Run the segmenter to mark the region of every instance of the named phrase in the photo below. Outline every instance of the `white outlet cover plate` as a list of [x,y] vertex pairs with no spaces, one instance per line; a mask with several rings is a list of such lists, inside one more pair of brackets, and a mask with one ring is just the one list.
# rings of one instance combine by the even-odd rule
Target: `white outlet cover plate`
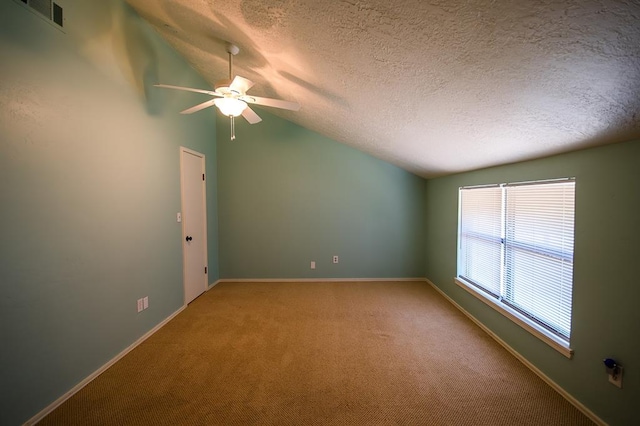
[[622,383],[623,371],[624,371],[623,367],[618,366],[619,370],[619,372],[615,379],[614,380],[613,375],[609,374],[609,382],[618,387],[618,388],[622,388]]

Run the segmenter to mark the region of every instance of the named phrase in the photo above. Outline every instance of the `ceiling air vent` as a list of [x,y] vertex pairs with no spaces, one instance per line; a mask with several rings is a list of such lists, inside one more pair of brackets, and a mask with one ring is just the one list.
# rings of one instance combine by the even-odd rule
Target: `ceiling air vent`
[[63,27],[63,10],[61,6],[51,0],[20,0],[22,3],[27,4],[30,8],[34,10],[49,20],[61,27]]

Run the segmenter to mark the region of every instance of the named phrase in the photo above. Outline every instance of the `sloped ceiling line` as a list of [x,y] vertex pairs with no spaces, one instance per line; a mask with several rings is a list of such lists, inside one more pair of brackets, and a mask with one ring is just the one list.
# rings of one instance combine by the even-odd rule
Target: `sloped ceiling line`
[[295,100],[303,106],[298,112],[270,110],[274,114],[427,178],[527,159],[640,137],[640,3],[629,0],[549,0],[542,2],[496,2],[491,0],[371,1],[257,0],[126,0],[212,85],[227,74],[224,41],[232,41],[242,49],[234,62],[235,72],[256,82],[252,95]]

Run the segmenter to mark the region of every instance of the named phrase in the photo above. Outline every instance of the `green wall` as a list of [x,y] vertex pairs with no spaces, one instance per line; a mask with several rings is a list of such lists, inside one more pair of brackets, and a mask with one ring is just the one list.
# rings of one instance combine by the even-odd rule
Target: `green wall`
[[[223,278],[355,278],[424,277],[424,180],[401,169],[269,114],[265,109],[255,108],[264,121],[251,126],[242,119],[236,120],[236,140],[230,142],[228,118],[218,118],[220,258],[220,273]],[[339,264],[331,264],[332,255],[339,255]],[[316,261],[316,270],[310,270],[310,261]]]
[[[426,230],[426,274],[435,284],[557,383],[611,425],[640,424],[640,412],[637,406],[640,399],[640,375],[637,368],[640,360],[640,287],[635,267],[640,257],[638,242],[640,235],[640,166],[640,140],[555,156],[548,158],[434,179],[427,182]],[[576,206],[573,304],[571,346],[575,351],[574,359],[569,360],[454,284],[453,278],[456,274],[457,198],[459,186],[553,178],[576,176]],[[622,390],[608,383],[602,360],[610,356],[626,367]]]
[[[634,403],[640,399],[640,377],[634,366],[639,359],[640,287],[632,268],[637,260],[640,167],[635,164],[640,155],[640,142],[625,143],[428,181],[255,108],[265,121],[251,126],[238,119],[236,141],[230,141],[228,119],[212,119],[213,111],[184,116],[177,112],[202,100],[200,95],[152,88],[154,82],[205,87],[206,83],[120,0],[92,2],[65,0],[65,33],[12,1],[0,2],[0,260],[0,424],[20,424],[33,416],[183,305],[181,230],[174,217],[180,209],[179,145],[205,153],[207,160],[209,279],[228,278],[346,278],[427,277],[566,390],[610,424],[640,423]],[[457,187],[465,185],[562,177],[577,177],[576,237],[572,345],[576,356],[570,361],[452,283],[456,272]],[[608,384],[601,360],[612,356],[626,366],[623,390]],[[149,295],[150,308],[138,315],[135,300]],[[340,264],[331,264],[333,254],[340,255]],[[308,268],[311,260],[318,262],[316,271]]]
[[[185,117],[177,112],[201,99],[196,95],[152,88],[153,83],[202,85],[206,84],[122,1],[93,2],[65,0],[66,34],[14,1],[0,1],[0,236],[0,425],[20,424],[39,412],[183,305],[181,230],[175,216],[180,209],[179,145],[183,145],[206,154],[208,167],[208,220],[211,281],[217,280],[217,219],[215,119],[208,113]],[[148,295],[151,307],[138,315],[136,300]]]

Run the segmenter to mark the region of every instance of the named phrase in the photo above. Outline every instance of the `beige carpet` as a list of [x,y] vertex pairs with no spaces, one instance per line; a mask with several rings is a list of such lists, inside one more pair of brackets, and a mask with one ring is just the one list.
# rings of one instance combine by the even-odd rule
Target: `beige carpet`
[[195,300],[185,311],[44,419],[41,425],[134,425],[152,424],[181,425],[576,425],[593,423],[483,332],[424,282],[347,283],[222,283]]

